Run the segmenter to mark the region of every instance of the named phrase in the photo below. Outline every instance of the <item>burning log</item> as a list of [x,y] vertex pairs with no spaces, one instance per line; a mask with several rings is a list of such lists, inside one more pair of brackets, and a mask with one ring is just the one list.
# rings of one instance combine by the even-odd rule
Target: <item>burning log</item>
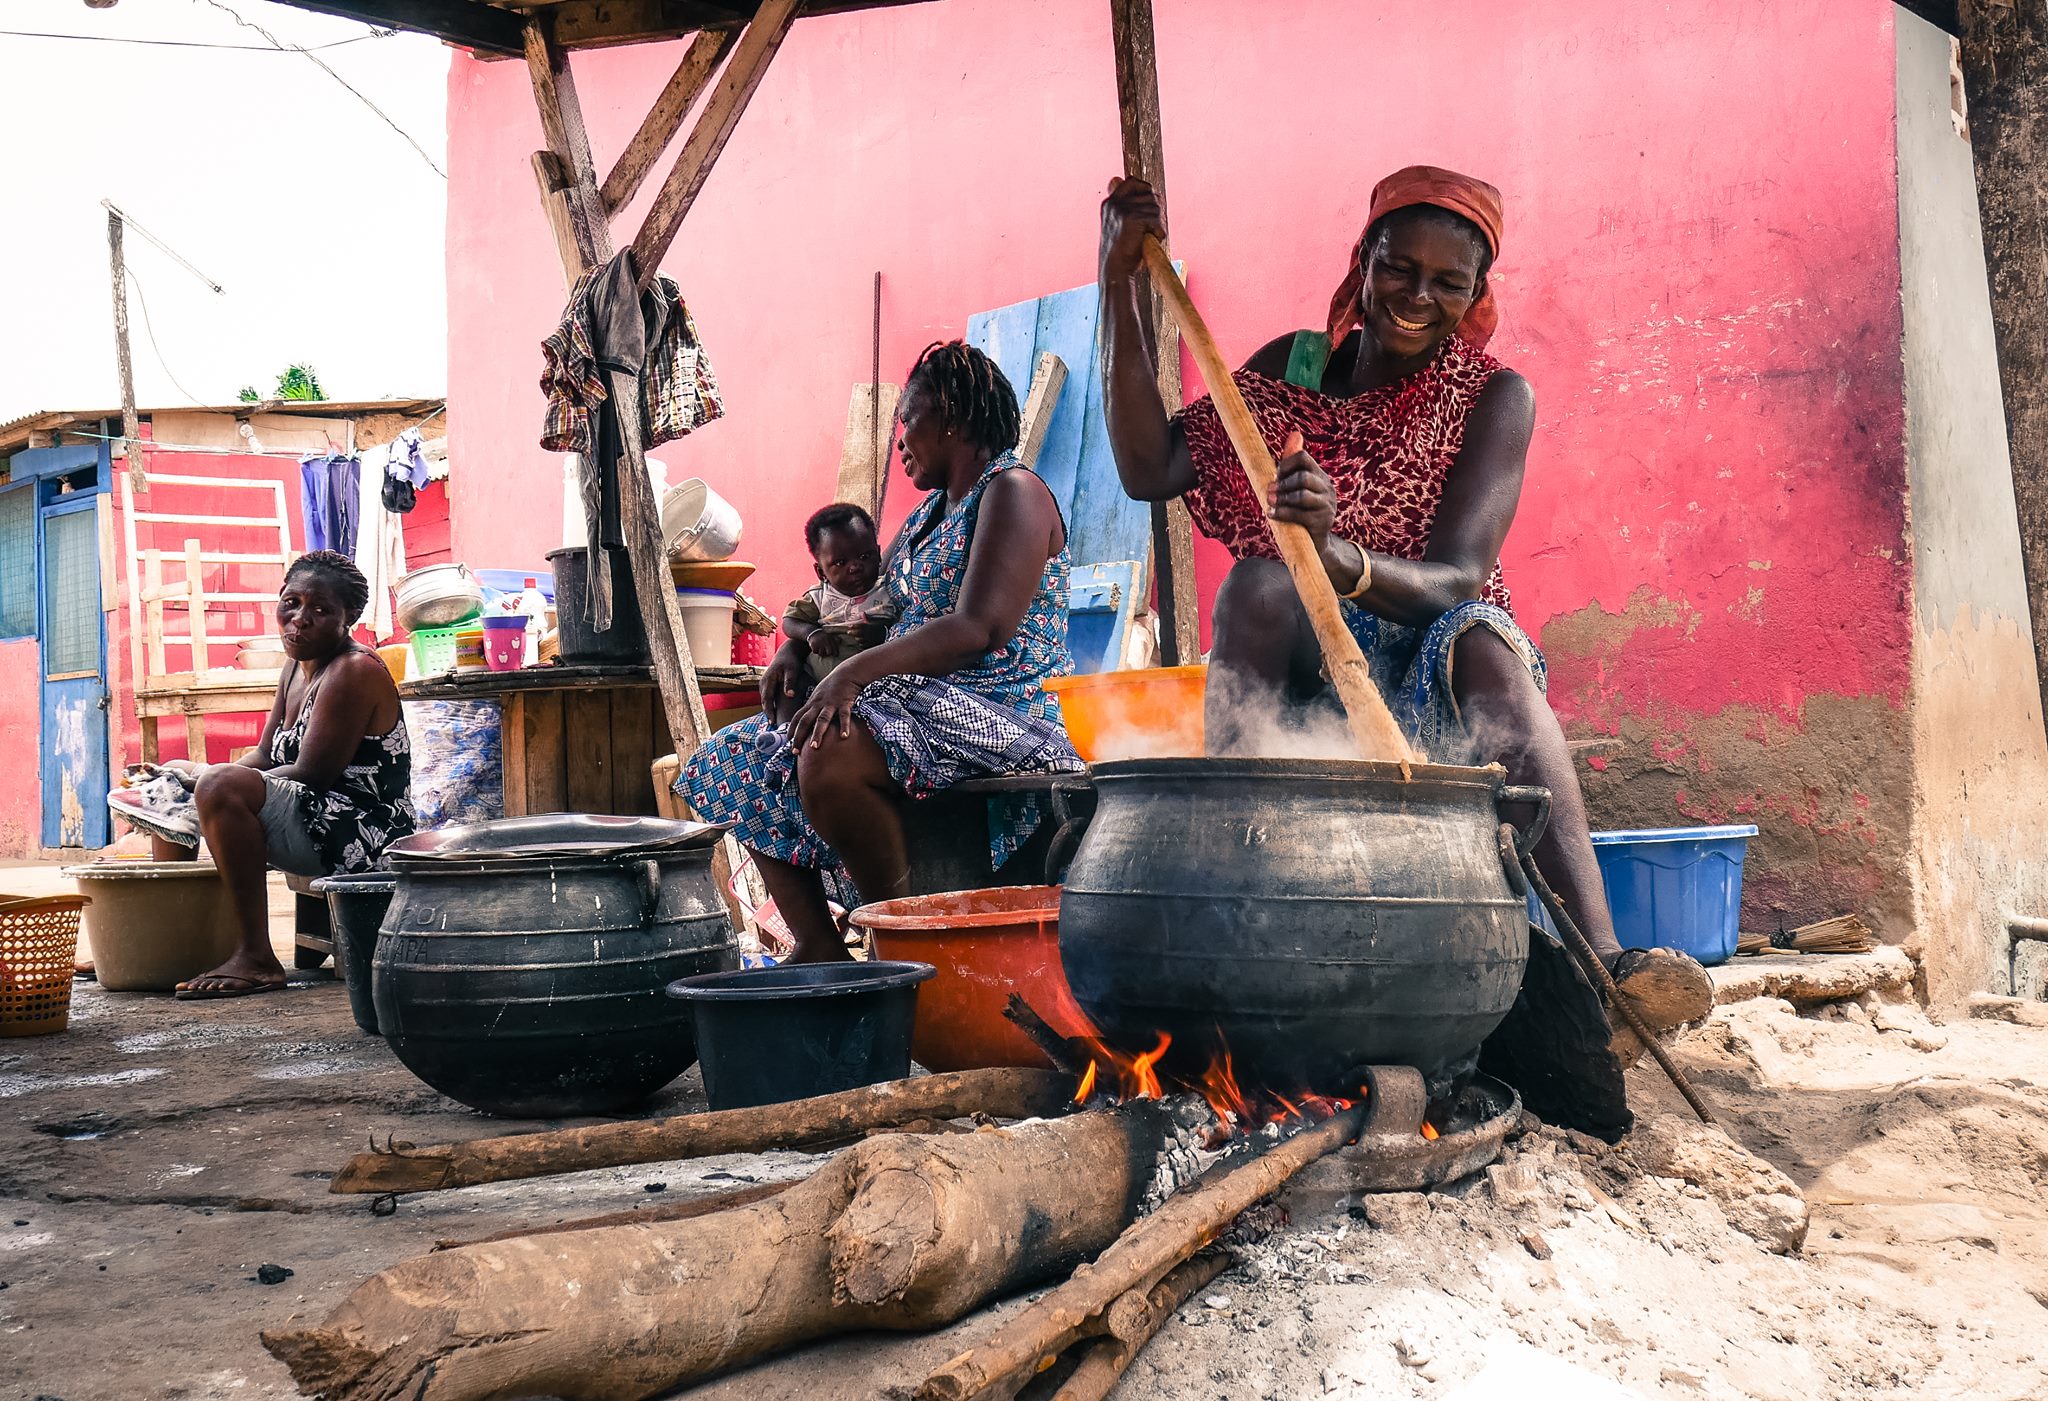
[[[947,1324],[991,1299],[1055,1276],[1109,1247],[1137,1212],[1170,1134],[1170,1118],[1160,1105],[1132,1106],[941,1138],[893,1134],[866,1140],[769,1200],[682,1221],[624,1225],[472,1245],[402,1262],[365,1281],[319,1325],[264,1332],[263,1344],[290,1369],[302,1392],[341,1401],[476,1401],[489,1397],[551,1395],[610,1401],[649,1397],[827,1334],[864,1329],[926,1330]],[[1263,1163],[1330,1129],[1327,1125],[1273,1151]],[[1173,1255],[1142,1281],[1148,1286],[1180,1257]],[[1122,1287],[1109,1290],[1091,1314],[1115,1300]],[[1222,1185],[1200,1197],[1225,1204]]]
[[869,1130],[978,1115],[1004,1119],[1024,1119],[1062,1112],[1071,1098],[1070,1080],[1053,1071],[1010,1068],[955,1072],[886,1083],[790,1103],[637,1122],[508,1136],[425,1148],[404,1147],[355,1155],[330,1182],[331,1193],[413,1193],[642,1163],[810,1146],[849,1140]]
[[1098,1258],[1001,1326],[981,1344],[962,1353],[926,1378],[915,1394],[916,1401],[961,1401],[1010,1397],[1045,1364],[1097,1327],[1090,1324],[1130,1291],[1147,1291],[1184,1260],[1215,1239],[1245,1210],[1277,1189],[1311,1163],[1355,1137],[1365,1121],[1365,1109],[1356,1107],[1341,1111],[1238,1167],[1217,1169],[1129,1229]]

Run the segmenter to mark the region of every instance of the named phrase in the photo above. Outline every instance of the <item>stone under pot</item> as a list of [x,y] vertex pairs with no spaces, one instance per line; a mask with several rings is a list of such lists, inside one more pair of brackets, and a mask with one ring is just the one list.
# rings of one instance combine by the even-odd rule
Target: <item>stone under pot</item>
[[[1529,925],[1516,852],[1538,838],[1548,809],[1548,790],[1507,787],[1503,770],[1416,764],[1407,780],[1395,764],[1348,761],[1166,758],[1095,764],[1086,781],[1062,781],[1054,802],[1066,823],[1055,849],[1086,824],[1066,875],[1059,916],[1060,955],[1074,997],[1112,1045],[1132,1055],[1154,1049],[1161,1031],[1174,1038],[1161,1072],[1196,1079],[1223,1043],[1242,1085],[1354,1096],[1359,1068],[1371,1064],[1411,1065],[1433,1078],[1476,1049],[1514,1005],[1528,954]],[[1075,789],[1090,786],[1097,801],[1092,819],[1076,815]],[[1525,829],[1504,828],[1504,809],[1535,817]]]
[[554,1117],[627,1110],[676,1078],[697,1059],[690,1011],[663,993],[678,978],[738,968],[738,943],[710,869],[719,827],[657,819],[553,814],[449,828],[404,839],[390,850],[398,885],[378,939],[371,980],[378,1026],[402,1064],[438,1091],[489,1114],[516,1117]]

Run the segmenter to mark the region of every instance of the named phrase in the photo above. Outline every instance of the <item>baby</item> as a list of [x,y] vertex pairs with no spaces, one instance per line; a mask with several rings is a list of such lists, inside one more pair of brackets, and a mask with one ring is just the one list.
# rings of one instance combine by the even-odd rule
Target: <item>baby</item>
[[847,657],[881,642],[900,612],[880,585],[881,555],[875,525],[865,509],[850,503],[833,503],[814,513],[805,524],[805,538],[820,582],[788,605],[782,624],[784,635],[808,648],[806,672],[813,685]]

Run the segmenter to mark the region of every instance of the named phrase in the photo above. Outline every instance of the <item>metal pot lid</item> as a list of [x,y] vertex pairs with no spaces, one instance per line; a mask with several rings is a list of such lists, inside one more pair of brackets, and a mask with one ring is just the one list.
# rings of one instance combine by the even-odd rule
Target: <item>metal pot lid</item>
[[621,859],[713,846],[730,824],[708,824],[645,816],[631,817],[581,813],[550,813],[445,827],[400,838],[386,849],[394,865],[411,866],[447,861],[520,860],[539,858]]

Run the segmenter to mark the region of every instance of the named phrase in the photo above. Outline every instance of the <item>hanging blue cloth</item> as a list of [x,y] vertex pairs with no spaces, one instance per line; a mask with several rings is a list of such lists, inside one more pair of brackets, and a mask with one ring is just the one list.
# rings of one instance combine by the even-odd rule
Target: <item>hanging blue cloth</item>
[[330,481],[327,455],[311,454],[301,458],[302,489],[302,512],[306,547],[308,551],[330,549],[329,520]]
[[307,550],[330,550],[353,556],[359,523],[360,459],[353,454],[309,454],[301,459],[302,504]]

